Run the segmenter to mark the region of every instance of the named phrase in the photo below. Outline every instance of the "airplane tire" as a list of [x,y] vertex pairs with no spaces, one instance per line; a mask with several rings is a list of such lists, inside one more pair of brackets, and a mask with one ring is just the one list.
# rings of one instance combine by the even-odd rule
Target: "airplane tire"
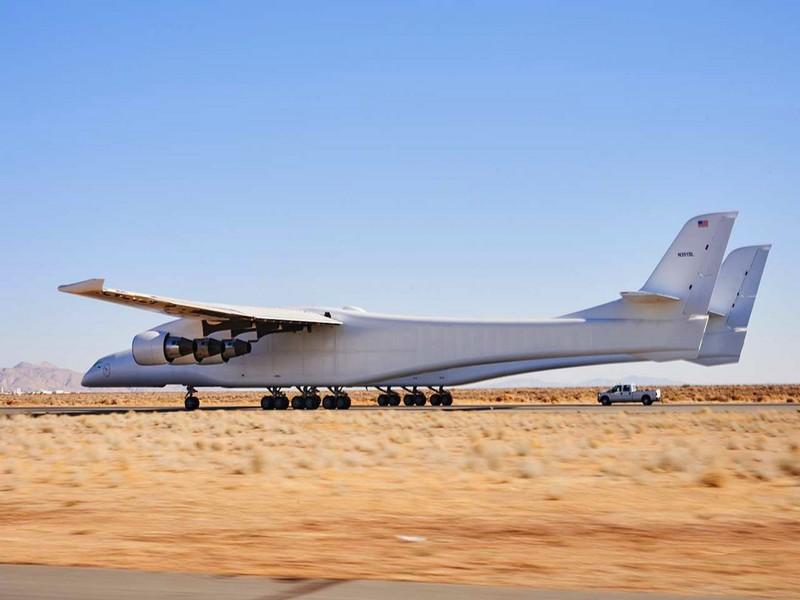
[[323,408],[327,410],[331,410],[336,409],[336,403],[337,405],[336,398],[333,396],[329,395],[324,397],[322,404]]
[[292,409],[297,410],[301,410],[305,409],[305,404],[303,396],[294,396],[291,401],[291,405]]
[[415,395],[411,394],[408,394],[404,396],[403,401],[404,405],[409,407],[415,405]]
[[393,393],[389,395],[389,406],[393,406],[395,407],[400,405],[401,399],[399,395],[400,394]]
[[262,410],[272,410],[276,408],[275,398],[271,396],[262,396],[260,403]]
[[424,394],[420,393],[419,393],[415,395],[415,397],[414,402],[416,406],[424,406],[426,403],[426,398]]
[[316,395],[310,395],[305,398],[305,410],[315,410],[319,408],[321,402],[319,396],[315,394]]
[[447,393],[442,394],[441,400],[441,404],[444,406],[451,406],[453,402],[453,400],[452,396],[449,392],[445,392]]
[[200,403],[198,398],[194,396],[190,396],[185,399],[185,409],[188,411],[193,411],[199,408]]
[[288,409],[289,405],[289,400],[287,396],[282,395],[275,398],[274,407],[277,410],[284,410]]
[[382,407],[385,407],[389,405],[389,399],[388,395],[384,394],[382,394],[378,396],[377,401],[378,405]]
[[430,396],[429,400],[431,405],[434,406],[440,406],[442,402],[442,397],[437,393],[435,393]]
[[336,397],[336,408],[340,410],[345,410],[349,409],[351,405],[351,401],[349,396],[344,395]]

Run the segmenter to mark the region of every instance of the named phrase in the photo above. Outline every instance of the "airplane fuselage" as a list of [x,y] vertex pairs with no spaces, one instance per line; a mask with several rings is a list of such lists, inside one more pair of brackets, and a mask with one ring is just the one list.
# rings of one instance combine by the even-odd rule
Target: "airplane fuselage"
[[[602,362],[611,355],[639,355],[696,353],[705,330],[707,316],[669,319],[598,319],[566,318],[492,321],[424,318],[384,315],[352,310],[328,310],[329,315],[342,322],[342,326],[318,325],[302,331],[270,334],[253,343],[251,353],[222,364],[196,364],[188,358],[162,365],[137,365],[129,350],[101,359],[83,380],[86,386],[161,386],[171,384],[226,387],[361,386],[400,381],[414,374],[479,365],[514,361],[587,359]],[[189,338],[202,336],[200,323],[194,319],[179,319],[153,328]]]

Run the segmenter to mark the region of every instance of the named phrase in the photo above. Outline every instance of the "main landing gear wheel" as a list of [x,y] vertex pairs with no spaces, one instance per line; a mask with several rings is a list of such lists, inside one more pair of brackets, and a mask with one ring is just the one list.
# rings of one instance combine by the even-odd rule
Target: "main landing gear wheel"
[[432,406],[451,406],[453,401],[452,396],[450,392],[444,390],[440,387],[437,391],[431,390],[435,392],[430,396],[429,401]]
[[341,410],[348,410],[351,405],[351,399],[346,395],[337,395],[336,398],[336,409]]
[[381,390],[378,388],[381,393],[377,399],[377,404],[381,407],[394,407],[399,406],[401,402],[401,398],[399,394],[389,389],[385,391]]
[[320,396],[315,394],[305,396],[304,401],[304,408],[307,410],[314,410],[318,409],[321,403]]
[[331,395],[326,395],[322,401],[322,405],[324,409],[329,410],[336,409],[336,403],[337,405],[336,397]]
[[199,408],[200,404],[199,399],[193,394],[196,392],[195,388],[191,386],[187,386],[187,390],[184,402],[186,411],[193,411]]
[[284,393],[278,393],[280,394],[265,395],[261,400],[261,408],[265,410],[286,410],[289,406],[289,399]]
[[403,399],[403,403],[407,406],[424,406],[426,403],[426,398],[424,394],[420,392],[413,392],[415,393],[406,394]]
[[303,396],[294,396],[291,401],[291,405],[292,409],[297,410],[305,410],[305,401]]

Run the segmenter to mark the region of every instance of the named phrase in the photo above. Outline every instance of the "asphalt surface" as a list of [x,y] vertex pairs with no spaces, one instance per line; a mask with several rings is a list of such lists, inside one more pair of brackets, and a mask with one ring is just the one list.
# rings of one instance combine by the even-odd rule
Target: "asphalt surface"
[[396,600],[476,600],[480,599],[511,600],[720,600],[720,596],[692,596],[604,591],[564,591],[387,581],[300,579],[275,579],[251,576],[218,576],[202,574],[149,572],[79,567],[59,567],[28,565],[0,565],[0,597],[4,600],[217,600]]
[[[475,411],[479,412],[492,411],[522,412],[563,413],[585,412],[592,413],[689,413],[706,409],[716,412],[741,412],[759,410],[775,410],[791,412],[800,411],[800,404],[786,403],[698,403],[679,404],[656,404],[649,406],[638,404],[617,404],[609,406],[586,404],[498,404],[456,405],[448,407],[405,407],[353,406],[350,411],[378,411],[417,412],[440,411],[445,412],[462,411]],[[115,414],[132,412],[155,413],[185,412],[183,406],[104,406],[100,407],[82,406],[73,407],[61,406],[0,407],[0,415],[10,415],[23,414],[36,416],[48,414],[69,415],[92,415]],[[263,411],[259,406],[243,405],[202,406],[202,399],[200,411]],[[289,410],[276,412],[293,412]]]

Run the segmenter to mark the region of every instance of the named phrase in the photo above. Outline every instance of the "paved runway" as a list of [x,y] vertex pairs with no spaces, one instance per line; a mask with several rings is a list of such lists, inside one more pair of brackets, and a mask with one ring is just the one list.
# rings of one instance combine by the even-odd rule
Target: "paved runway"
[[[352,406],[351,411],[392,411],[400,413],[438,411],[448,412],[459,411],[499,411],[522,412],[561,413],[567,412],[614,413],[626,412],[631,413],[686,413],[708,409],[714,412],[739,412],[759,410],[776,410],[792,412],[800,411],[800,404],[786,403],[687,403],[683,404],[656,404],[649,406],[637,404],[618,404],[611,406],[602,406],[598,404],[498,404],[456,405],[448,407],[404,407]],[[131,412],[156,413],[185,412],[183,406],[119,406],[85,407],[53,406],[51,407],[0,407],[0,415],[26,414],[35,416],[48,414],[71,415],[92,415],[115,414]],[[262,411],[261,407],[250,405],[200,406],[202,411]],[[285,411],[263,411],[267,413],[291,413],[292,409]]]
[[[358,600],[474,600],[484,599],[501,600],[720,600],[719,596],[681,596],[661,594],[596,591],[561,591],[406,582],[351,580],[285,580],[251,576],[216,576],[203,574],[163,573],[80,567],[56,567],[29,565],[0,565],[0,598],[7,600],[174,600],[182,599],[203,600]],[[726,600],[735,600],[729,595]]]

